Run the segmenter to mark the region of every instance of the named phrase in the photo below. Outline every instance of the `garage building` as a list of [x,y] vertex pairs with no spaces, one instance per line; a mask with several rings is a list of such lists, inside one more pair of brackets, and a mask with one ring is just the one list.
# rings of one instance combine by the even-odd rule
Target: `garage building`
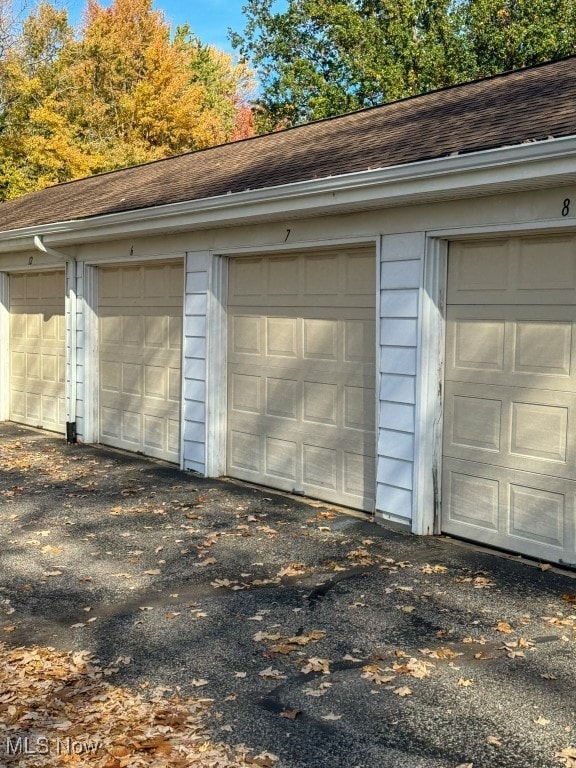
[[576,566],[576,58],[570,58],[331,119],[54,187],[0,205],[0,418],[156,457],[209,477],[228,476],[366,511],[379,522],[426,534],[441,532],[543,560]]

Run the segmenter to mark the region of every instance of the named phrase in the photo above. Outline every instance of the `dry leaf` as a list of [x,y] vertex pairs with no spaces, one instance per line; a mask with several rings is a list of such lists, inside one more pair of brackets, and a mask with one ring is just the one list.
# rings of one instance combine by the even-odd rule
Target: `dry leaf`
[[302,667],[302,674],[308,674],[312,672],[321,672],[324,674],[329,674],[330,670],[330,660],[317,657],[314,657],[307,659],[307,663]]
[[280,712],[280,717],[287,719],[294,720],[301,714],[301,710],[291,710],[285,709]]
[[560,751],[555,753],[555,757],[559,758],[564,764],[568,768],[576,768],[576,748],[574,747],[570,746]]
[[330,721],[334,721],[342,719],[342,715],[337,715],[333,713],[328,713],[327,715],[321,716],[322,721],[323,720]]
[[451,660],[463,655],[464,654],[455,651],[447,647],[442,647],[438,649],[427,654],[432,658],[443,659],[447,659]]
[[266,679],[277,680],[281,680],[287,677],[278,670],[271,668],[273,667],[269,667],[259,673],[259,677],[260,676]]
[[499,632],[508,634],[513,632],[513,630],[511,626],[508,622],[503,621],[499,621],[496,626],[495,629]]
[[388,683],[396,679],[395,674],[385,674],[386,671],[375,664],[370,664],[363,667],[363,672],[361,677],[366,679],[378,685]]
[[198,679],[194,678],[191,682],[192,687],[202,687],[209,684],[209,681],[205,679]]
[[543,717],[544,716],[540,716],[532,721],[535,722],[533,723],[543,726],[547,726],[550,722],[550,720]]
[[278,577],[291,576],[296,576],[304,574],[306,570],[304,563],[295,562],[288,565],[287,567],[280,570],[277,575]]
[[404,697],[412,694],[412,690],[408,687],[406,686],[402,686],[404,687],[400,687],[393,690],[393,693],[401,697]]
[[500,747],[503,745],[502,744],[499,738],[491,735],[490,734],[487,738],[487,743],[491,745]]
[[473,679],[469,679],[461,678],[458,681],[458,685],[464,687],[468,687],[472,685],[473,685]]

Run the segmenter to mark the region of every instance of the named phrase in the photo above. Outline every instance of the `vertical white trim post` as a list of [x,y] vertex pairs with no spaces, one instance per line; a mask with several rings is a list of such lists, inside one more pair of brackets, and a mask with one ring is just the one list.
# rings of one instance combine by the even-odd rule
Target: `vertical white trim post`
[[76,424],[77,397],[77,292],[76,282],[77,276],[77,266],[75,260],[71,259],[65,262],[65,315],[66,337],[66,377],[65,390],[66,412],[66,422]]
[[83,431],[80,437],[85,443],[96,443],[99,439],[99,352],[98,329],[98,273],[96,267],[84,264],[82,297],[80,303],[80,308],[83,318],[84,341],[83,352],[83,377],[79,395],[83,401]]
[[206,476],[215,477],[224,475],[226,470],[227,402],[227,293],[228,261],[226,257],[212,255],[210,261],[207,313],[206,428]]
[[443,409],[445,314],[445,298],[447,255],[447,242],[436,238],[427,238],[423,268],[423,280],[420,299],[419,350],[417,386],[415,446],[414,499],[412,530],[416,535],[440,533],[441,476]]
[[0,272],[0,421],[8,420],[10,415],[10,391],[9,387],[10,379],[10,344],[9,321],[9,277],[8,273]]

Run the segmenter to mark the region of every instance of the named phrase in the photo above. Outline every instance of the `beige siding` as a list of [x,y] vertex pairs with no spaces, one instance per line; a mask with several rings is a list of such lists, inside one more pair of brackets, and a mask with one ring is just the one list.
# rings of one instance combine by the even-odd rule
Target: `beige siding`
[[10,275],[10,419],[17,422],[58,432],[65,431],[65,290],[64,270],[43,272],[34,272]]
[[235,259],[230,262],[228,378],[228,471],[232,476],[364,509],[373,509],[375,484],[375,257],[371,250]]

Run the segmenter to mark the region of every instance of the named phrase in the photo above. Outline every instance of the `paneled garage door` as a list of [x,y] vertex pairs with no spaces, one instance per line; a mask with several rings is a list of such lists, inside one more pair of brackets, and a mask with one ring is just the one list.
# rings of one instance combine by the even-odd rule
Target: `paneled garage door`
[[261,484],[367,510],[373,509],[375,486],[375,254],[370,250],[348,252],[235,259],[231,261],[229,279],[228,386],[228,474]]
[[10,419],[16,422],[53,431],[63,432],[65,427],[65,279],[63,270],[20,274],[11,274],[9,280],[10,302]]
[[507,239],[486,243],[455,244],[450,248],[449,263],[443,478],[443,531],[551,561],[575,564],[576,478],[576,239],[572,237]]
[[106,268],[99,269],[99,343],[100,347],[99,410],[100,442],[113,446],[176,462],[179,458],[182,318],[183,308],[183,266],[181,262]]

